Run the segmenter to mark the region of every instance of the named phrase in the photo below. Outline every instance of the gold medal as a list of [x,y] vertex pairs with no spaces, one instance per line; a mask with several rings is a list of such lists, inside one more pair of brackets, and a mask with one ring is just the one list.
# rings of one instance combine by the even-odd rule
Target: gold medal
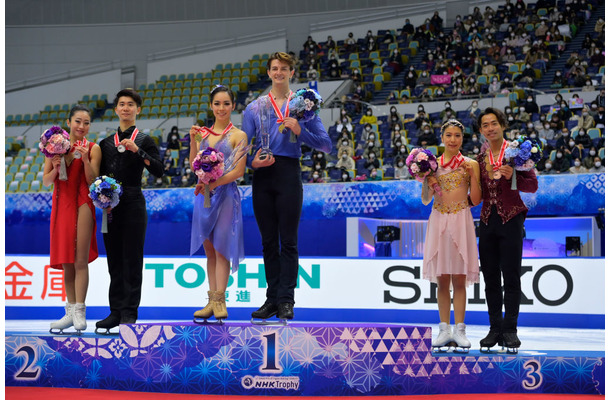
[[282,124],[280,124],[278,129],[280,133],[284,133],[285,127],[284,123],[283,122]]

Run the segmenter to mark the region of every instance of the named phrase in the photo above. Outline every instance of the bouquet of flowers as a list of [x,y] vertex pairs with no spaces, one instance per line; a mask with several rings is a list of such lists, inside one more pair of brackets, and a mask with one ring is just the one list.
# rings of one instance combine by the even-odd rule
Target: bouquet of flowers
[[514,169],[512,177],[511,190],[517,190],[516,177],[516,171],[528,171],[535,167],[536,163],[542,158],[542,150],[538,143],[532,141],[526,136],[521,135],[511,142],[505,151],[505,157]]
[[102,210],[103,215],[101,233],[108,233],[108,228],[107,228],[109,209],[116,207],[118,205],[120,197],[123,191],[121,184],[114,179],[114,178],[104,175],[96,178],[90,186],[89,189],[90,190],[89,197],[91,198],[94,205]]
[[[53,126],[46,130],[41,136],[39,146],[40,149],[47,158],[51,158],[57,155],[63,155],[69,152],[71,147],[69,134],[59,126]],[[59,180],[67,180],[67,176],[65,160],[62,156],[60,167],[59,176]]]
[[224,154],[211,147],[207,147],[198,153],[192,163],[194,173],[198,178],[198,183],[201,183],[205,185],[204,198],[204,207],[208,208],[211,206],[209,184],[215,181],[223,175],[224,171]]
[[[319,115],[323,102],[322,98],[317,92],[312,89],[306,88],[302,88],[293,93],[289,100],[289,104],[290,116],[300,121],[307,122],[313,119],[317,115]],[[292,131],[291,133],[290,142],[296,143],[296,137]]]
[[[438,163],[435,156],[428,150],[423,148],[413,148],[407,158],[405,163],[411,176],[415,178],[418,181],[423,183],[426,177],[434,173],[438,168]],[[434,189],[440,196],[441,190],[439,185],[435,183]]]

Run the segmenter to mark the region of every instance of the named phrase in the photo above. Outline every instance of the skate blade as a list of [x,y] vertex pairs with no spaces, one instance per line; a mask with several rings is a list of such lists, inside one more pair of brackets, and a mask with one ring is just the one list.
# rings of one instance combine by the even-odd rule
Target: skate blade
[[57,335],[71,335],[75,333],[73,332],[65,332],[64,329],[58,328],[50,328],[49,331],[50,334]]
[[216,320],[210,321],[211,320],[205,318],[201,318],[195,317],[194,319],[193,317],[193,322],[200,325],[223,325],[224,323],[223,319]]
[[256,319],[252,318],[250,322],[254,325],[259,325],[266,326],[271,325],[280,326],[284,326],[288,325],[288,321],[284,319],[278,320],[274,320],[270,321],[267,319]]
[[446,353],[450,351],[450,347],[445,345],[445,346],[432,347],[432,352],[435,353]]
[[[119,332],[112,332],[109,330],[113,328],[103,328],[96,327],[95,331],[93,332],[96,334],[108,336],[115,335],[119,335]],[[100,330],[104,330],[105,329],[105,332]]]
[[464,354],[468,354],[470,349],[469,347],[462,347],[456,346],[453,351],[455,353]]

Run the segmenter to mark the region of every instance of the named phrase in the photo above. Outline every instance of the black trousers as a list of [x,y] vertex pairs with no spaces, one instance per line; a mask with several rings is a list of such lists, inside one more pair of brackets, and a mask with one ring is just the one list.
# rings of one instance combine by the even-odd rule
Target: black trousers
[[266,295],[267,301],[275,304],[284,303],[294,303],[294,289],[296,288],[299,264],[298,259],[298,231],[303,199],[300,163],[298,159],[280,156],[275,156],[275,163],[269,167],[259,169],[254,172],[252,188],[253,209],[261,235],[266,278],[268,287]]
[[[493,205],[488,224],[480,223],[479,249],[480,262],[485,284],[485,292],[491,330],[501,332],[517,332],[517,325],[521,296],[521,267],[523,243],[523,228],[525,217],[524,213],[519,214],[504,224]],[[505,310],[504,317],[502,313],[503,304]],[[504,284],[502,288],[502,279]]]
[[118,205],[112,211],[112,217],[108,224],[108,233],[103,234],[107,256],[108,268],[110,276],[109,301],[111,313],[124,318],[137,318],[141,296],[144,244],[148,218],[146,210],[146,202],[140,189],[125,188]]

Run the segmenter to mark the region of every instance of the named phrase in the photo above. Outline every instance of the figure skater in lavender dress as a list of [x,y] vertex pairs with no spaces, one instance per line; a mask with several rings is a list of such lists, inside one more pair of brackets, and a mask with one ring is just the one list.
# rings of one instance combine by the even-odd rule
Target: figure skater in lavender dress
[[221,322],[228,317],[226,305],[226,290],[230,273],[238,269],[240,261],[244,259],[243,230],[240,195],[235,181],[244,175],[246,160],[245,155],[250,147],[246,145],[247,135],[232,125],[230,118],[235,106],[235,98],[233,92],[225,86],[218,85],[211,93],[211,108],[215,117],[215,124],[210,128],[192,127],[190,131],[190,153],[189,160],[191,165],[200,149],[211,147],[224,154],[224,174],[208,186],[212,194],[210,207],[204,207],[204,185],[199,183],[196,188],[193,214],[190,252],[192,256],[203,245],[207,260],[207,269],[209,288],[207,305],[194,313],[194,322],[206,322],[212,315]]

